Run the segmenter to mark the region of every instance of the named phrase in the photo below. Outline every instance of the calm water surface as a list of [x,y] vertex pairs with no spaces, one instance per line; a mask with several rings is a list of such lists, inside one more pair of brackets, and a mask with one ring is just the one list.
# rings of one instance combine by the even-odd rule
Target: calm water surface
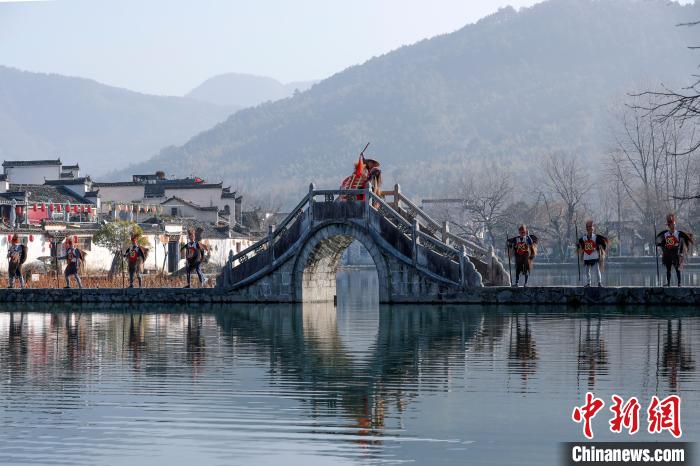
[[[700,344],[700,313],[694,310],[598,308],[592,312],[559,308],[426,306],[379,306],[376,301],[376,274],[360,273],[343,277],[339,284],[339,306],[239,306],[190,309],[169,307],[120,310],[39,308],[0,310],[0,464],[216,465],[242,464],[367,464],[378,463],[520,465],[559,464],[558,442],[582,440],[581,427],[570,421],[571,410],[591,390],[608,401],[611,393],[639,397],[645,407],[650,395],[681,394],[684,440],[696,440],[700,432],[700,398],[697,368]],[[607,432],[607,413],[594,420],[596,440],[630,440]],[[642,432],[633,439],[671,440],[670,434],[651,436]]]

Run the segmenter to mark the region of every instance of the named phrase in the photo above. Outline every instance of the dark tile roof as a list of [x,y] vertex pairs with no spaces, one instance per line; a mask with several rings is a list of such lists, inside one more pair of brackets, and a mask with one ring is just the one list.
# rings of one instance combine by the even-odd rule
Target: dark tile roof
[[163,186],[163,188],[168,189],[203,189],[222,188],[223,183],[180,183],[175,182],[171,183],[158,183],[157,185]]
[[6,181],[7,179],[7,175],[5,174],[0,174],[0,181]]
[[1,194],[0,195],[11,195],[20,196],[13,198],[24,200],[24,193],[28,191],[32,194],[28,197],[30,202],[43,202],[66,203],[89,204],[95,204],[92,200],[85,198],[74,193],[68,189],[61,186],[43,185],[10,184],[10,192]]
[[128,182],[102,182],[98,183],[98,182],[93,183],[93,186],[97,188],[102,187],[117,187],[138,186],[142,186],[145,184],[131,181],[126,181]]
[[91,183],[91,180],[89,176],[86,177],[76,178],[56,180],[45,180],[45,185],[75,185],[80,184]]
[[62,165],[62,169],[65,170],[80,169],[79,164],[74,164],[76,165]]
[[60,158],[55,160],[34,160],[12,161],[4,161],[2,165],[4,167],[32,166],[47,165],[61,165]]
[[215,206],[206,207],[202,207],[190,202],[175,196],[172,196],[166,200],[161,203],[161,205],[165,205],[167,203],[171,201],[176,201],[183,204],[187,205],[197,210],[204,211],[217,211],[218,213],[218,208]]

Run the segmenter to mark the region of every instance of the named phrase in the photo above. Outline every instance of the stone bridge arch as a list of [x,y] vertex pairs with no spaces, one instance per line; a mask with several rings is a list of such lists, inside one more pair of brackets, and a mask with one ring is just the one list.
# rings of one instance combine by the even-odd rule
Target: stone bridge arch
[[301,248],[295,259],[292,271],[292,284],[295,301],[308,302],[324,302],[333,301],[336,291],[336,276],[342,255],[352,242],[356,240],[362,244],[372,258],[377,272],[380,302],[388,302],[391,294],[391,283],[390,270],[386,258],[371,236],[367,232],[350,222],[337,222],[323,225],[312,233]]

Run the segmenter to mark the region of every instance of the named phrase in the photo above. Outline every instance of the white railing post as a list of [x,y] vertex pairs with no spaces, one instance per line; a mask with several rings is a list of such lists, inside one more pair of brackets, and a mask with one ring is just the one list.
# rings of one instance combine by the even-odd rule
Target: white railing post
[[313,225],[314,217],[313,213],[314,209],[314,193],[315,187],[314,183],[310,183],[309,188],[309,219],[311,223]]
[[412,258],[414,267],[417,263],[418,241],[418,221],[414,217],[412,225]]
[[399,208],[400,196],[401,196],[400,191],[400,186],[397,182],[394,187],[394,194],[393,205],[394,209],[398,209]]
[[443,220],[442,231],[442,239],[445,244],[449,246],[449,224],[447,220],[445,220],[444,222]]
[[268,225],[268,249],[270,261],[270,265],[271,264],[273,263],[275,259],[274,254],[274,245],[273,236],[274,230],[272,225]]
[[372,185],[371,183],[367,183],[367,185],[364,189],[364,216],[365,222],[369,222],[369,214],[371,202],[370,198],[370,194],[372,191]]

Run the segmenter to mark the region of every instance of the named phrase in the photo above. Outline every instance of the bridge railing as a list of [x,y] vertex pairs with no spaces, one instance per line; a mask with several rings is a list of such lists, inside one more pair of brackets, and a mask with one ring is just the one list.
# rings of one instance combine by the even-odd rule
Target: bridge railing
[[[449,232],[446,225],[442,225],[429,216],[424,210],[420,208],[409,198],[402,194],[399,184],[396,184],[393,191],[385,191],[383,194],[386,202],[399,212],[405,212],[405,215],[410,218],[417,218],[421,227],[428,231],[434,237],[441,238],[443,242],[455,244],[461,248],[463,245],[467,250],[468,254],[475,257],[484,259],[490,256],[490,251],[483,246]],[[386,199],[391,197],[391,203]]]

